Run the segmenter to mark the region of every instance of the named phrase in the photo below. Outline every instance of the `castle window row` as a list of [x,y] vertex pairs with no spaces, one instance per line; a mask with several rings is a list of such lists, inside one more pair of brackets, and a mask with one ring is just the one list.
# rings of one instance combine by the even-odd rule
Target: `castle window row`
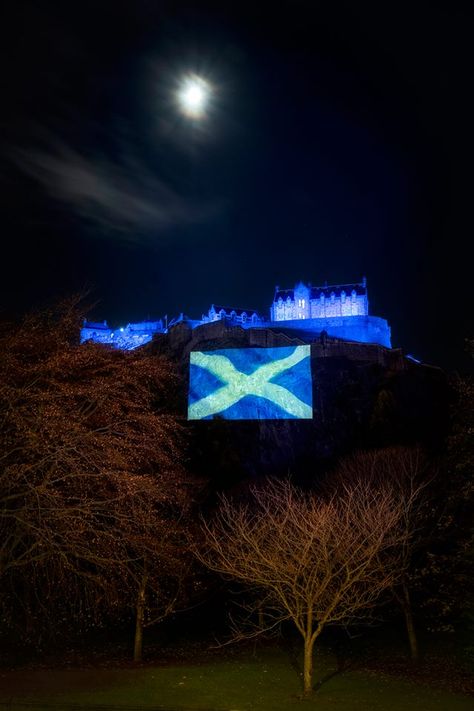
[[330,318],[345,316],[353,316],[368,315],[368,301],[365,281],[362,284],[347,288],[336,287],[332,289],[328,287],[312,288],[301,283],[292,290],[280,292],[276,289],[276,297],[270,311],[270,320],[277,321],[309,319]]

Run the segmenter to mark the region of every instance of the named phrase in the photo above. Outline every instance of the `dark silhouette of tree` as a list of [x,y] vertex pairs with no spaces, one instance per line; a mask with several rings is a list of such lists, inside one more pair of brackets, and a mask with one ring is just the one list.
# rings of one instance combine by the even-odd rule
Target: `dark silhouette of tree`
[[[457,375],[451,379],[452,388],[451,419],[437,502],[437,518],[436,537],[427,553],[425,577],[431,583],[426,607],[433,630],[451,630],[457,625],[474,627],[474,417],[474,379],[467,375]],[[467,343],[469,353],[474,357],[474,341],[470,339]]]
[[420,448],[399,446],[374,450],[357,452],[341,461],[332,476],[332,485],[337,487],[344,483],[362,480],[372,487],[389,486],[400,503],[401,509],[400,525],[406,534],[401,537],[399,555],[400,573],[393,588],[394,596],[403,613],[412,661],[417,661],[419,657],[419,646],[414,619],[412,599],[413,588],[417,588],[425,561],[424,552],[433,539],[433,529],[436,525],[433,504],[433,492],[429,489],[434,479],[434,466],[428,462],[426,456]]
[[[186,513],[192,488],[182,466],[183,439],[181,427],[171,407],[176,380],[171,364],[162,357],[150,356],[145,348],[128,353],[91,343],[78,345],[79,329],[82,315],[78,299],[72,299],[55,308],[27,316],[19,325],[2,324],[0,333],[0,600],[13,611],[22,602],[28,615],[48,615],[51,625],[59,608],[97,618],[106,610],[122,610],[128,606],[137,609],[137,632],[140,636],[143,589],[163,615],[172,610],[182,584],[181,570]],[[153,576],[142,572],[153,568]]]

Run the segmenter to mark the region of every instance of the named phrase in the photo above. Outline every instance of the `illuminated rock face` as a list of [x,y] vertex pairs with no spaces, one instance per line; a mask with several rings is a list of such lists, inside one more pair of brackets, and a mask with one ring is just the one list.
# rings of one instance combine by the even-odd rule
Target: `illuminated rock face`
[[[444,374],[438,369],[417,364],[406,358],[401,349],[310,334],[275,324],[269,327],[241,328],[223,319],[195,327],[184,320],[170,328],[167,333],[156,337],[148,348],[157,357],[164,356],[174,363],[180,384],[176,400],[181,416],[191,416],[188,427],[193,441],[193,467],[221,485],[232,486],[237,482],[266,475],[301,477],[300,482],[308,482],[327,466],[332,467],[336,458],[357,447],[361,449],[416,441],[425,442],[428,447],[439,445],[444,436],[447,391]],[[198,354],[226,355],[239,373],[250,374],[265,361],[256,362],[256,351],[264,352],[269,360],[279,360],[280,353],[290,355],[300,346],[309,346],[310,387],[307,358],[292,366],[295,378],[291,384],[286,380],[292,373],[292,369],[269,378],[270,382],[284,387],[312,408],[312,418],[289,416],[269,399],[253,400],[254,394],[242,389],[243,398],[230,406],[224,383],[217,374],[201,369],[199,363],[205,363]],[[203,408],[210,404],[201,400],[220,389],[226,400],[217,401],[218,412]],[[250,385],[236,376],[233,384],[235,388]],[[202,401],[198,411],[190,411],[191,404]],[[196,373],[202,382],[196,382],[192,371],[196,367]]]
[[182,314],[168,323],[161,320],[136,323],[115,329],[110,328],[106,322],[100,323],[85,322],[81,331],[81,343],[90,340],[126,350],[130,350],[148,343],[157,334],[167,333],[169,328],[179,323],[186,323],[188,327],[194,328],[219,321],[242,329],[281,328],[285,332],[298,334],[305,340],[310,340],[321,335],[353,342],[378,344],[390,348],[391,344],[390,327],[385,319],[370,315],[366,279],[359,283],[316,287],[300,282],[292,290],[276,287],[269,320],[253,309],[244,309],[213,305],[200,319],[190,320]]

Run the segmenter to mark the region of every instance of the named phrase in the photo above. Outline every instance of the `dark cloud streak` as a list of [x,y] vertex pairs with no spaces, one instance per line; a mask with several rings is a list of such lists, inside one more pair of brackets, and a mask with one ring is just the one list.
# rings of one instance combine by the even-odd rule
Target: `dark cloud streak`
[[117,161],[85,155],[61,142],[56,142],[50,149],[18,148],[10,150],[10,158],[20,171],[39,183],[49,196],[68,205],[76,214],[97,229],[94,233],[128,241],[145,243],[158,238],[163,241],[169,229],[189,224],[198,224],[211,220],[221,214],[224,208],[223,201],[199,201],[188,198],[172,188],[156,175],[142,161],[130,155]]

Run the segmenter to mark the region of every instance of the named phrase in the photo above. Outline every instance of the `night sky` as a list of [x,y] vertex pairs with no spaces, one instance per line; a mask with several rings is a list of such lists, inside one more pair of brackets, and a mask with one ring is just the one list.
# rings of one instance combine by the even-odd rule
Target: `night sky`
[[[392,327],[393,344],[425,361],[451,369],[465,367],[462,341],[473,333],[469,311],[473,301],[471,267],[467,249],[472,237],[471,104],[473,16],[466,2],[386,2],[169,3],[149,0],[58,2],[6,0],[1,21],[1,197],[2,259],[1,308],[8,317],[85,287],[93,288],[94,316],[113,325],[182,312],[197,318],[213,303],[257,308],[267,314],[275,286],[292,287],[299,278],[316,284],[356,282],[367,275],[371,313],[387,318]],[[179,77],[190,70],[206,77],[215,89],[207,119],[193,122],[179,113],[173,99]]]

